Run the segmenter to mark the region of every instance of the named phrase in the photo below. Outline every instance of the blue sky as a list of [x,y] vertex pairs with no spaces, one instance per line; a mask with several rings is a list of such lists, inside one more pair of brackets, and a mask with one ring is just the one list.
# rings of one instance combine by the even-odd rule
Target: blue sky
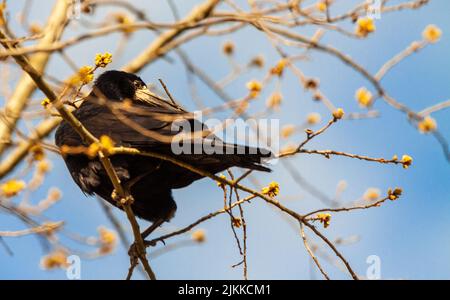
[[[329,196],[333,196],[338,182],[344,179],[349,185],[342,198],[351,201],[361,196],[368,187],[376,187],[384,191],[390,187],[401,186],[405,194],[399,201],[387,203],[379,208],[349,213],[333,214],[332,226],[322,231],[331,239],[356,235],[361,239],[357,244],[339,247],[359,274],[364,275],[367,269],[366,258],[372,254],[381,258],[381,277],[391,279],[450,279],[450,164],[445,159],[439,144],[430,136],[422,135],[408,123],[404,115],[379,100],[374,107],[381,112],[381,118],[340,122],[310,144],[312,149],[332,149],[378,157],[407,154],[414,158],[414,165],[406,171],[399,166],[382,165],[344,158],[326,159],[314,156],[300,156],[290,160],[300,173]],[[375,72],[388,59],[422,36],[422,31],[430,22],[437,25],[444,31],[440,43],[430,46],[402,62],[383,79],[382,83],[391,96],[419,111],[426,107],[450,98],[450,21],[448,14],[450,2],[442,0],[434,0],[420,10],[389,13],[376,21],[377,31],[366,40],[356,41],[334,34],[327,34],[323,41],[347,53],[371,72]],[[261,201],[255,200],[245,208],[249,234],[248,244],[249,274],[250,279],[310,279],[310,262],[297,231],[278,212]],[[151,261],[154,269],[160,279],[241,279],[241,269],[230,267],[240,260],[226,216],[220,216],[202,225],[208,235],[205,243],[175,250]],[[45,197],[46,190],[52,186],[59,186],[64,192],[63,200],[45,213],[51,220],[66,220],[65,230],[87,236],[95,235],[98,225],[110,226],[95,198],[86,198],[72,181],[60,157],[53,157],[54,167],[44,186],[32,195],[35,202]],[[348,111],[360,111],[352,96],[361,85],[370,85],[358,74],[335,58],[323,53],[312,53],[309,61],[298,63],[306,75],[320,77],[321,89],[337,105]],[[45,253],[34,235],[6,240],[15,256],[8,256],[0,247],[0,279],[66,279],[64,271],[42,271],[39,266],[39,259]],[[184,189],[173,191],[178,207],[177,215],[166,228],[171,229],[183,226],[222,206],[222,192],[206,178]],[[297,123],[312,111],[327,114],[322,105],[311,101],[292,74],[286,74],[282,83],[284,100],[281,112],[272,116],[283,124]],[[209,37],[195,40],[184,47],[196,64],[216,79],[222,78],[230,69],[220,52],[224,38]],[[139,75],[147,82],[156,83],[158,78],[164,79],[174,96],[190,109],[194,109],[182,64],[159,61],[144,69]],[[281,166],[277,163],[272,174],[257,174],[258,181],[265,183],[275,179],[281,184],[281,196],[295,196],[283,201],[285,205],[302,213],[324,206],[296,185]],[[126,252],[120,245],[112,255],[96,260],[82,260],[82,279],[120,279],[125,277],[128,264]],[[243,63],[255,55],[263,53],[269,65],[277,62],[278,58],[265,38],[250,27],[229,38],[237,44],[236,60]],[[114,50],[119,35],[113,34],[96,42],[89,41],[67,52],[80,65],[89,64],[96,53]],[[147,46],[155,35],[141,31],[130,41],[123,58],[115,62],[115,67],[119,67]],[[156,21],[171,20],[166,1],[140,1],[134,1]],[[44,0],[32,6],[31,19],[39,19],[48,14],[54,1]],[[246,75],[228,90],[233,97],[244,96],[246,80],[261,77],[257,72]],[[443,135],[450,139],[449,110],[433,114]],[[53,76],[64,78],[71,73],[58,57],[51,61],[48,70]],[[1,231],[19,229],[24,226],[12,217],[0,214]],[[213,105],[220,104],[220,99],[200,84],[200,96]],[[350,278],[325,260],[323,264],[333,278]],[[13,15],[22,7],[24,0],[16,0],[8,4]],[[188,11],[197,1],[182,1],[181,13]],[[120,210],[115,214],[127,224]],[[290,141],[300,141],[301,135],[295,135]],[[346,6],[356,2],[339,0]],[[70,30],[64,38],[74,35]],[[352,24],[344,23],[347,28],[352,28]]]

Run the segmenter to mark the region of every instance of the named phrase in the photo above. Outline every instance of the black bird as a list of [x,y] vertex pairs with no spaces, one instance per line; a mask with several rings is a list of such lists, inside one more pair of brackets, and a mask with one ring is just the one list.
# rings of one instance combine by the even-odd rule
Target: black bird
[[[180,132],[172,129],[172,124],[177,118],[187,120],[192,126],[196,122],[189,113],[173,102],[163,99],[149,91],[145,83],[136,75],[120,71],[107,71],[98,77],[90,94],[74,113],[75,117],[97,138],[103,135],[110,137],[117,146],[133,147],[142,151],[150,151],[168,155],[211,173],[217,173],[234,166],[263,171],[271,171],[260,163],[262,158],[271,157],[270,151],[263,149],[224,143],[216,137],[201,137],[200,142],[213,139],[213,144],[219,145],[225,150],[233,150],[233,154],[196,154],[183,153],[176,156],[171,149],[171,138]],[[131,194],[135,200],[132,206],[133,212],[139,217],[152,222],[158,226],[173,217],[176,207],[171,190],[187,186],[203,176],[169,162],[149,157],[118,154],[109,157],[123,185]],[[83,153],[73,154],[63,155],[66,164],[74,180],[83,192],[90,195],[96,194],[116,206],[120,208],[112,197],[113,187],[100,161],[96,158],[90,158]],[[63,121],[57,129],[55,138],[57,146],[67,145],[71,147],[88,146],[68,123]],[[196,140],[190,146],[195,146],[200,141]],[[202,125],[200,132],[206,128]]]

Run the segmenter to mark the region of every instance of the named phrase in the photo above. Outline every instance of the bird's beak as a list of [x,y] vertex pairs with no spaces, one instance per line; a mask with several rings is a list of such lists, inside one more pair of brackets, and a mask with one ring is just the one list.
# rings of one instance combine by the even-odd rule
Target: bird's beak
[[166,100],[167,99],[162,98],[148,89],[148,88],[144,86],[144,87],[140,88],[135,91],[135,96],[134,100],[138,102],[141,102],[154,106],[166,108],[172,110],[176,109],[180,111],[183,111],[177,106],[172,104]]
[[144,87],[140,88],[135,91],[135,100],[139,102],[144,102],[149,104],[154,105],[156,104],[158,100],[160,100],[158,96],[150,91],[145,85]]

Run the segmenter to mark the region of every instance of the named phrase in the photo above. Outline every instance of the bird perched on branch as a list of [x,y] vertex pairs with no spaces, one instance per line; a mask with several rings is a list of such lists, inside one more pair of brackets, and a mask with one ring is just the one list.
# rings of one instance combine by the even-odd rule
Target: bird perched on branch
[[[261,164],[261,160],[272,156],[269,150],[225,143],[215,136],[210,134],[205,126],[173,101],[163,99],[150,91],[142,80],[136,75],[120,71],[107,71],[98,77],[90,94],[74,113],[75,117],[96,137],[106,136],[113,141],[115,145],[166,155],[205,171],[214,174],[235,166],[254,170],[271,171]],[[176,164],[152,157],[126,154],[114,154],[109,156],[123,187],[135,198],[131,209],[139,217],[159,225],[173,217],[176,207],[171,190],[184,187],[203,177]],[[109,177],[98,158],[87,155],[86,151],[69,151],[63,151],[63,157],[73,179],[83,192],[90,195],[95,194],[120,208],[116,201],[112,196],[114,189]],[[63,121],[57,129],[55,138],[57,146],[69,149],[89,149],[90,143],[86,143],[68,123]],[[181,133],[181,126],[176,126],[180,119],[196,129],[200,128],[200,135],[191,134],[196,138],[187,141],[189,147],[180,153],[173,153],[174,138]],[[223,151],[219,153],[208,154],[192,151],[201,144],[207,144]]]

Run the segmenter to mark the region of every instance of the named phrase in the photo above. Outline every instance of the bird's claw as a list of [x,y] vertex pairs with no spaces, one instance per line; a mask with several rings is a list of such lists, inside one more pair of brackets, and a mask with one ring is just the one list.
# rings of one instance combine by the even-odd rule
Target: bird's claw
[[144,244],[147,246],[155,247],[157,243],[157,242],[161,242],[164,246],[166,245],[165,241],[162,239],[158,239],[160,240],[152,240],[150,241],[144,240]]
[[151,246],[152,247],[156,246],[156,241],[148,241],[144,240],[144,244],[147,246]]
[[138,255],[137,245],[138,244],[134,243],[129,247],[128,254],[131,257],[137,257]]
[[145,250],[142,250],[136,242],[134,242],[130,247],[128,251],[128,256],[129,254],[130,258],[135,258],[142,257],[142,255],[145,255]]

